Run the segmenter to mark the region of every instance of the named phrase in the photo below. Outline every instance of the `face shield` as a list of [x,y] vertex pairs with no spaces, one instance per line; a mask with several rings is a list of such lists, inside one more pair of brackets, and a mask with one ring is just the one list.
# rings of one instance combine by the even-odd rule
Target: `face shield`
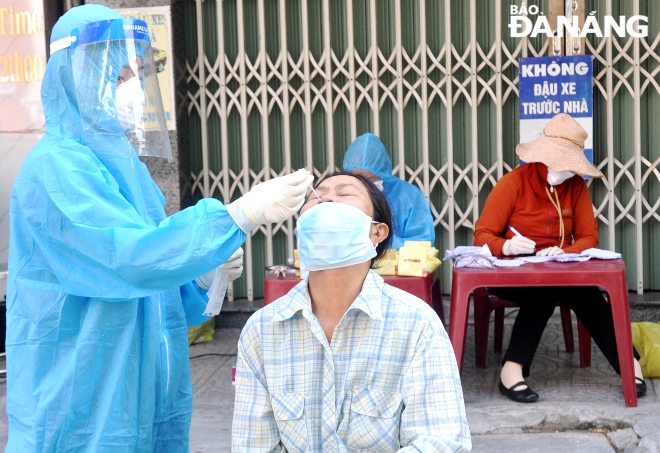
[[[166,122],[147,25],[144,21],[127,19],[114,19],[92,23],[72,31],[71,36],[51,43],[51,53],[70,47],[71,66],[75,87],[76,100],[81,117],[84,138],[90,148],[115,155],[166,157],[171,163],[172,157]],[[116,137],[127,137],[119,142]]]

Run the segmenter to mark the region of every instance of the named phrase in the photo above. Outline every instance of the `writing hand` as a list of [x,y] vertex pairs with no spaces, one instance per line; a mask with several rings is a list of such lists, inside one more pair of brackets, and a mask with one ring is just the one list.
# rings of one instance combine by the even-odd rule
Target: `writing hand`
[[530,239],[522,236],[515,236],[505,242],[502,248],[502,254],[508,256],[515,255],[530,254],[534,253],[536,243]]

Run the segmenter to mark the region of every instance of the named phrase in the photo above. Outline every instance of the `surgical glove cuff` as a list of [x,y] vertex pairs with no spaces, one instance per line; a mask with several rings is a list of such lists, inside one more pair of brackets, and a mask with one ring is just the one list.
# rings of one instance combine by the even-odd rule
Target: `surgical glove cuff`
[[244,253],[242,248],[239,248],[227,261],[219,267],[219,271],[229,276],[229,281],[233,281],[239,277],[240,277],[243,271],[243,259]]
[[502,248],[502,254],[506,256],[510,256],[509,248],[511,240],[506,240],[503,245]]
[[196,282],[198,286],[204,290],[208,290],[211,286],[216,274],[216,269],[214,269],[201,276],[196,278],[195,281]]
[[226,205],[228,212],[232,218],[242,231],[248,234],[252,231],[258,227],[259,223],[255,222],[256,219],[250,219],[246,210],[242,205],[239,197],[239,199],[230,204]]

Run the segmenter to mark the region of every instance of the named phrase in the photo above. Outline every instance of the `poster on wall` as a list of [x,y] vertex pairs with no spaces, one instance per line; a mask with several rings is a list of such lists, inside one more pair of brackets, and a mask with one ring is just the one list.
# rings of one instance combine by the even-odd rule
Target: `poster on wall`
[[590,54],[577,56],[545,57],[521,58],[519,74],[520,102],[520,142],[524,143],[535,139],[539,137],[548,121],[558,113],[566,113],[572,116],[588,133],[588,137],[585,142],[585,155],[593,165],[593,58]]
[[154,62],[156,66],[158,81],[161,93],[167,124],[168,130],[176,130],[174,95],[174,80],[172,59],[171,32],[171,12],[169,6],[160,6],[158,7],[145,7],[125,9],[116,9],[119,13],[128,18],[141,20],[147,23],[151,40]]
[[[0,0],[0,144],[0,223],[0,270],[5,269],[8,258],[9,228],[9,204],[11,189],[17,174],[27,154],[43,135],[45,128],[45,121],[40,94],[40,90],[46,66],[46,40],[44,26],[43,0]],[[0,301],[5,295],[6,280],[0,278]]]
[[40,95],[40,89],[46,65],[46,41],[44,27],[44,16],[42,0],[0,0],[0,104],[2,109],[0,113],[0,132],[20,132],[43,131],[45,122]]

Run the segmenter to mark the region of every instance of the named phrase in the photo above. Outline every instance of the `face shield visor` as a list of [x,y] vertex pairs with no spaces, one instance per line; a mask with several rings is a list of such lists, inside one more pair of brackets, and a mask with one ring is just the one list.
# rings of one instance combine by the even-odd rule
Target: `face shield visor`
[[81,118],[85,141],[93,150],[114,155],[165,157],[171,162],[172,156],[163,105],[147,25],[144,21],[127,19],[115,19],[92,23],[72,31],[71,36],[59,40],[51,44],[51,53],[70,47],[71,66],[75,87],[75,95]]

